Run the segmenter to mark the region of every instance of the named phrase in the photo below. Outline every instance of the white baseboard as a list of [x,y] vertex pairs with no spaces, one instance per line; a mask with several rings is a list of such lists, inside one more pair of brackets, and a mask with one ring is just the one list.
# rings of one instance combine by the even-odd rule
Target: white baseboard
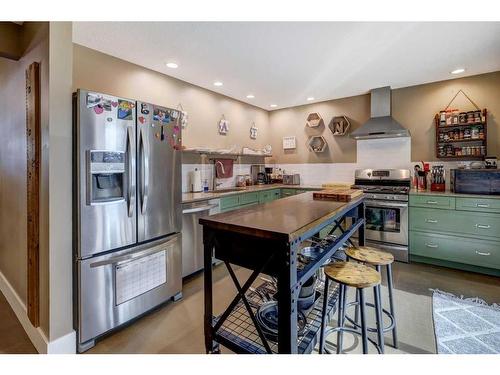
[[0,290],[13,310],[20,323],[38,352],[39,354],[56,353],[64,354],[67,353],[76,353],[76,335],[74,330],[66,335],[59,338],[51,342],[49,342],[43,331],[39,328],[35,328],[31,323],[27,315],[27,310],[25,305],[12,286],[0,270]]

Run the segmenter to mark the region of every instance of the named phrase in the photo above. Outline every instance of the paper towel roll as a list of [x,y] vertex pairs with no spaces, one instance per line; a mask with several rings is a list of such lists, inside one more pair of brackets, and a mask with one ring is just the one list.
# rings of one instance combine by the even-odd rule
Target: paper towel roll
[[203,190],[201,176],[201,171],[196,168],[195,169],[195,170],[191,172],[191,191],[194,192],[200,192]]

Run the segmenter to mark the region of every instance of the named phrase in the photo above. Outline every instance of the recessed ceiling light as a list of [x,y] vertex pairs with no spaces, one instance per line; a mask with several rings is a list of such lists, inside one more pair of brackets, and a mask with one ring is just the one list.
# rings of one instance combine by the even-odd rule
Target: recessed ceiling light
[[451,74],[459,74],[464,72],[466,70],[463,68],[459,68],[457,69],[456,69],[452,71],[451,70]]
[[270,107],[273,108],[277,107],[277,104],[271,104]]
[[307,101],[311,101],[315,99],[314,97],[309,97],[308,96]]
[[246,96],[248,99],[252,99],[256,97],[252,94],[250,94]]
[[170,62],[166,63],[166,66],[169,68],[175,69],[178,68],[178,64],[174,62]]
[[213,84],[218,87],[223,86],[223,83],[219,81],[215,81]]

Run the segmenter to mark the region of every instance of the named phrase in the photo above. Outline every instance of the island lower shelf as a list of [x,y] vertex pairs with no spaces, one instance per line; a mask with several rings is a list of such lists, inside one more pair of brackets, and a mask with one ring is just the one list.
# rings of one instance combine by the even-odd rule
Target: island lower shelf
[[[217,341],[237,353],[266,354],[266,350],[261,341],[257,331],[243,303],[240,301],[233,311],[228,317],[219,330],[216,336]],[[316,290],[321,292],[321,296],[315,303],[314,307],[306,316],[307,322],[304,334],[298,338],[298,354],[308,354],[312,352],[319,339],[321,324],[321,309],[323,302],[324,283],[319,281]],[[336,304],[338,296],[338,285],[331,287],[328,299],[327,312],[328,320],[332,319],[336,309]],[[246,295],[254,313],[256,313],[258,307],[261,302],[260,298],[256,292],[252,291]],[[256,289],[273,295],[277,291],[270,282],[266,281]],[[268,341],[270,348],[274,354],[278,354],[278,342]],[[214,324],[218,321],[218,317],[214,317]]]

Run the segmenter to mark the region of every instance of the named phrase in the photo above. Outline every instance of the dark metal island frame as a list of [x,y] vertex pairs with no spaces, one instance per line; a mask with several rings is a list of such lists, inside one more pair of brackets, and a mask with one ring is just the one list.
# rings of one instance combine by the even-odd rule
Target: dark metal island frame
[[[317,341],[321,319],[321,309],[309,314],[308,319],[308,331],[299,338],[297,326],[297,300],[302,284],[312,276],[354,233],[358,232],[359,245],[364,245],[365,235],[364,200],[362,196],[349,202],[338,202],[314,200],[312,191],[243,209],[201,218],[199,223],[203,225],[204,257],[204,322],[205,344],[207,353],[218,353],[220,344],[237,353],[310,353]],[[278,322],[277,344],[266,339],[256,320],[255,313],[255,304],[248,296],[253,292],[247,292],[260,273],[277,278]],[[225,311],[217,317],[213,317],[213,298],[212,259],[213,255],[225,263],[238,292]],[[333,225],[332,232],[340,229],[340,234],[325,250],[317,260],[298,270],[297,254],[301,247],[301,243],[311,238],[324,228]],[[242,286],[236,277],[232,265],[240,266],[254,271]],[[336,291],[328,296],[329,315],[334,313],[336,302]],[[343,220],[348,217],[352,218],[347,225],[340,225]]]

